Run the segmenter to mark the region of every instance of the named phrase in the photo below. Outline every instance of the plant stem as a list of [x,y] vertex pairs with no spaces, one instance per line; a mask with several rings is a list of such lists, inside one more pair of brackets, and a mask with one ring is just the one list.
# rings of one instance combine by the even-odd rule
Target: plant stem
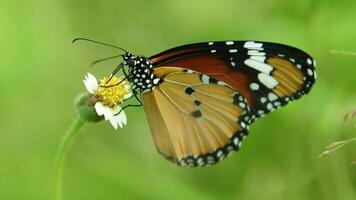
[[84,121],[78,116],[73,122],[63,137],[59,147],[58,150],[55,160],[54,177],[54,184],[53,199],[55,200],[59,200],[61,199],[62,179],[62,174],[66,153],[68,150],[70,145],[79,131],[82,126],[84,125],[85,121]]

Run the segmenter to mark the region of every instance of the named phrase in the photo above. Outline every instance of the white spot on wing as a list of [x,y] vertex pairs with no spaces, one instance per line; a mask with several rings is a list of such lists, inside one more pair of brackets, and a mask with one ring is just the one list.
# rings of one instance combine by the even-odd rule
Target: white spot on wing
[[235,43],[232,41],[228,41],[227,40],[226,45],[233,45]]
[[256,83],[251,83],[250,86],[251,89],[256,91],[257,90],[259,89],[259,85]]
[[201,78],[203,82],[204,83],[209,84],[209,77],[206,75],[202,75],[202,78]]
[[238,137],[236,137],[233,139],[233,143],[236,145],[238,145],[239,141]]
[[226,86],[226,83],[222,81],[218,81],[217,84],[222,86]]
[[266,74],[269,74],[273,69],[274,68],[269,65],[265,63],[260,62],[255,60],[249,59],[248,59],[244,61],[244,65],[245,64],[250,67],[255,69]]
[[250,59],[252,59],[256,61],[263,62],[265,62],[266,57],[264,56],[251,56]]
[[195,71],[189,69],[188,68],[187,73],[195,73]]
[[313,62],[312,61],[309,57],[307,60],[307,64],[310,65],[312,65]]
[[240,102],[239,105],[241,108],[245,108],[246,105],[244,104],[246,103]]
[[261,48],[263,44],[261,43],[257,43],[253,41],[247,41],[249,42],[245,42],[244,47],[247,48]]
[[276,79],[271,76],[264,73],[259,73],[258,76],[259,81],[267,87],[267,88],[272,89],[278,84],[278,81]]
[[215,43],[213,42],[209,42],[208,45],[213,45]]
[[259,51],[255,50],[249,50],[248,53],[248,55],[253,56],[263,56],[267,54],[264,52]]
[[261,97],[260,101],[262,102],[260,103],[264,103],[268,100],[267,99],[266,97]]
[[217,157],[221,157],[223,155],[223,151],[221,150],[220,149],[217,153]]
[[156,84],[158,83],[160,79],[158,78],[157,78],[153,80],[153,83]]
[[269,93],[268,95],[268,99],[271,101],[274,101],[278,99],[278,96],[273,93]]
[[307,71],[307,72],[309,76],[313,76],[313,71],[312,70],[308,68]]
[[230,49],[229,52],[232,53],[236,53],[237,51],[237,49]]
[[276,54],[280,57],[284,57],[284,55],[282,54]]
[[216,50],[211,50],[211,53],[216,53]]

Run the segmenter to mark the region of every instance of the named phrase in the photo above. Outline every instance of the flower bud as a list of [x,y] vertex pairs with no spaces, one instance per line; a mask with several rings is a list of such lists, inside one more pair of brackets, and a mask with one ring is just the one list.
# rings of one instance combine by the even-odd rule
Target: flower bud
[[92,97],[93,97],[93,95],[89,93],[80,93],[75,100],[75,104],[77,108],[78,113],[81,119],[86,122],[98,122],[104,119],[104,117],[103,116],[99,116],[95,110]]

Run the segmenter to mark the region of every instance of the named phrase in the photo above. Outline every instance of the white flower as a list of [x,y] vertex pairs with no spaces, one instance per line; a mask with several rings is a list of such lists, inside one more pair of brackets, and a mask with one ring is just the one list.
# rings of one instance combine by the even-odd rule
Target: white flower
[[99,116],[104,116],[105,120],[108,120],[115,129],[117,129],[119,125],[122,129],[122,126],[127,124],[127,120],[125,112],[119,104],[123,103],[124,100],[130,98],[132,94],[129,83],[126,81],[122,81],[120,84],[116,85],[115,84],[119,83],[121,80],[115,76],[111,77],[109,83],[107,78],[103,78],[100,82],[100,86],[107,86],[114,85],[116,86],[108,87],[100,87],[98,82],[96,78],[92,74],[88,73],[83,82],[85,86],[89,93],[93,94],[95,102],[94,106],[96,111]]

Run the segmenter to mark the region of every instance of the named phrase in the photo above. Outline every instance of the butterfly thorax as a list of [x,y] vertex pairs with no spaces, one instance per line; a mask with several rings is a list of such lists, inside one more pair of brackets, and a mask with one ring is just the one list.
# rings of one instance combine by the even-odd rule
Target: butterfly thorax
[[152,62],[148,59],[142,56],[136,56],[130,53],[127,53],[124,57],[124,64],[128,65],[129,66],[129,70],[128,79],[132,84],[132,89],[134,89],[138,90],[142,92],[144,91],[151,90],[161,82],[161,78],[157,77],[153,72],[153,66]]

